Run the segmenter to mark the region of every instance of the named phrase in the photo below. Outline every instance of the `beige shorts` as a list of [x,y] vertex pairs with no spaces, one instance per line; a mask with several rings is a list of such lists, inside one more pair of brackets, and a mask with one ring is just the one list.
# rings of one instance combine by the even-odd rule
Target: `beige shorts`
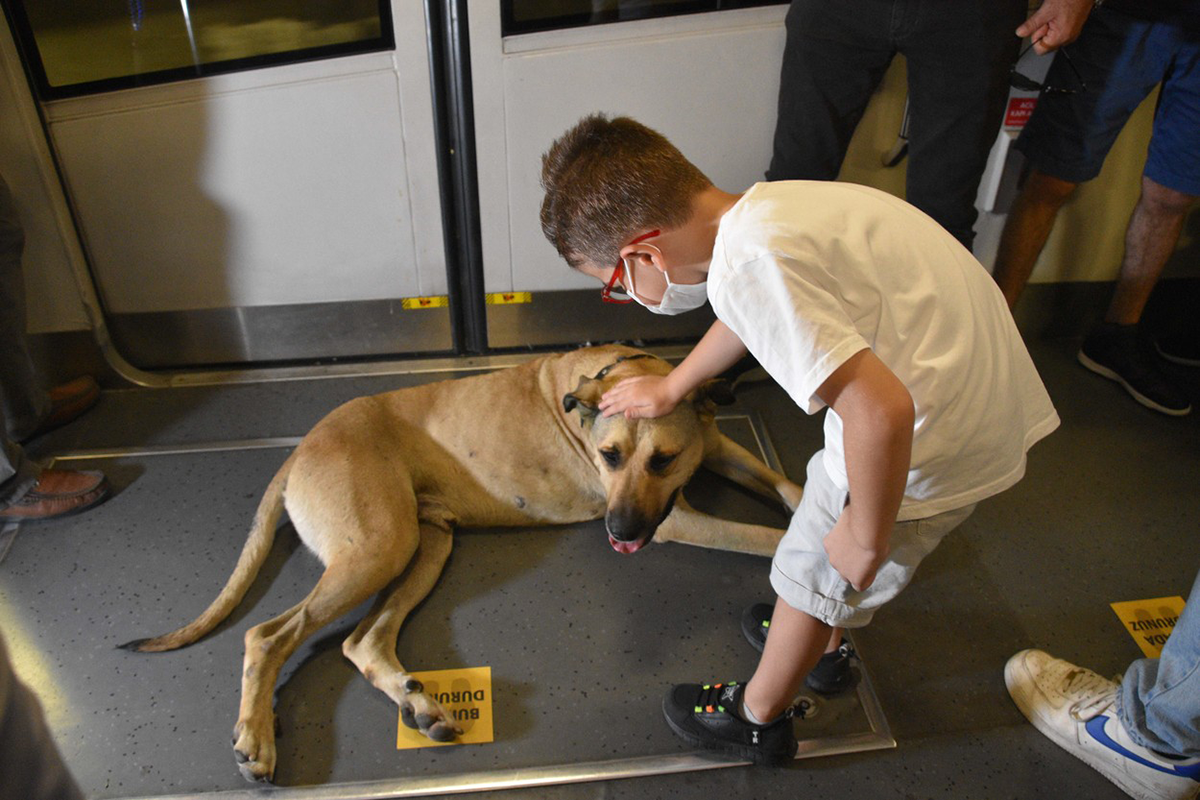
[[871,585],[863,591],[856,591],[831,565],[823,546],[823,539],[833,527],[848,501],[848,493],[834,484],[823,464],[823,451],[818,451],[809,461],[802,499],[775,553],[771,573],[771,583],[778,595],[791,606],[833,626],[852,628],[866,626],[878,608],[895,597],[910,581],[918,565],[937,546],[941,539],[969,517],[975,508],[974,504],[922,519],[897,522],[890,538],[890,552]]

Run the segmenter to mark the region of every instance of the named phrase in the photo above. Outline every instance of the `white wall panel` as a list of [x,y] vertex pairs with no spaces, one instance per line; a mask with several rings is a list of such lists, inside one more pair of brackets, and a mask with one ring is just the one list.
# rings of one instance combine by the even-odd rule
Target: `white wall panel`
[[51,128],[106,305],[115,313],[370,299],[419,294],[397,80],[392,69],[175,100],[158,96],[148,105],[54,121]]
[[[579,289],[592,287],[595,282],[569,270],[543,236],[537,219],[543,192],[538,184],[541,155],[558,135],[588,112],[630,115],[665,134],[720,187],[736,191],[762,179],[770,157],[784,36],[782,7],[613,24],[608,26],[487,41],[491,24],[486,12],[472,18],[472,67],[474,76],[486,291]],[[498,36],[498,18],[491,32]]]

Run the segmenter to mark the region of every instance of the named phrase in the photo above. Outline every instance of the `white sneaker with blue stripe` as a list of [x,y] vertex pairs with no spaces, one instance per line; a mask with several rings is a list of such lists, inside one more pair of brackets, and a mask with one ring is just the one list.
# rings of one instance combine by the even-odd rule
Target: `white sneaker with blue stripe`
[[1160,755],[1132,741],[1115,712],[1117,684],[1091,671],[1038,650],[1024,650],[1011,657],[1005,668],[1006,685],[1016,705],[1037,729],[1063,748],[1097,770],[1131,796],[1140,800],[1193,800],[1200,792],[1200,758],[1174,759]]

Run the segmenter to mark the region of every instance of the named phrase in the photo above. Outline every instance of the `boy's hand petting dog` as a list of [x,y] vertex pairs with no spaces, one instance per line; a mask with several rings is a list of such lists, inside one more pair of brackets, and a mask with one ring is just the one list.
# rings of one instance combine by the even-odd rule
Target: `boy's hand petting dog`
[[864,591],[874,582],[878,570],[888,555],[889,549],[886,543],[880,548],[876,549],[865,547],[853,536],[850,524],[850,514],[843,512],[834,527],[824,539],[823,544],[831,564],[839,574],[849,582],[856,591]]
[[602,396],[599,406],[601,412],[606,418],[622,412],[627,419],[654,418],[662,416],[673,410],[680,400],[672,392],[666,376],[646,375],[623,379]]

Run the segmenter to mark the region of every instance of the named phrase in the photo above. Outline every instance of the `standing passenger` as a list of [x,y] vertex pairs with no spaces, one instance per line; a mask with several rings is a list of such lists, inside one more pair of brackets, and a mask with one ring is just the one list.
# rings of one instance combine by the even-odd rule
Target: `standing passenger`
[[1077,42],[1070,47],[1070,61],[1056,57],[1046,78],[1046,88],[1016,146],[1027,157],[1029,173],[1005,225],[993,273],[1010,307],[1014,307],[1052,229],[1057,213],[1079,184],[1097,176],[1112,145],[1133,111],[1156,87],[1161,86],[1139,199],[1125,230],[1125,250],[1115,290],[1102,324],[1090,331],[1077,358],[1087,368],[1118,383],[1139,403],[1167,415],[1186,415],[1192,408],[1187,396],[1160,371],[1144,342],[1139,341],[1138,326],[1146,303],[1179,239],[1185,217],[1200,192],[1200,0],[1109,0],[1093,12]]
[[896,53],[906,56],[910,121],[906,199],[932,217],[970,250],[977,213],[974,204],[980,179],[1002,121],[1012,67],[1022,35],[1039,40],[1039,49],[1057,46],[1077,36],[1093,0],[1049,0],[1019,28],[1029,0],[866,0],[862,2],[831,2],[827,0],[793,0],[786,18],[786,42],[783,59],[773,154],[767,180],[836,179],[851,139],[870,98]]

